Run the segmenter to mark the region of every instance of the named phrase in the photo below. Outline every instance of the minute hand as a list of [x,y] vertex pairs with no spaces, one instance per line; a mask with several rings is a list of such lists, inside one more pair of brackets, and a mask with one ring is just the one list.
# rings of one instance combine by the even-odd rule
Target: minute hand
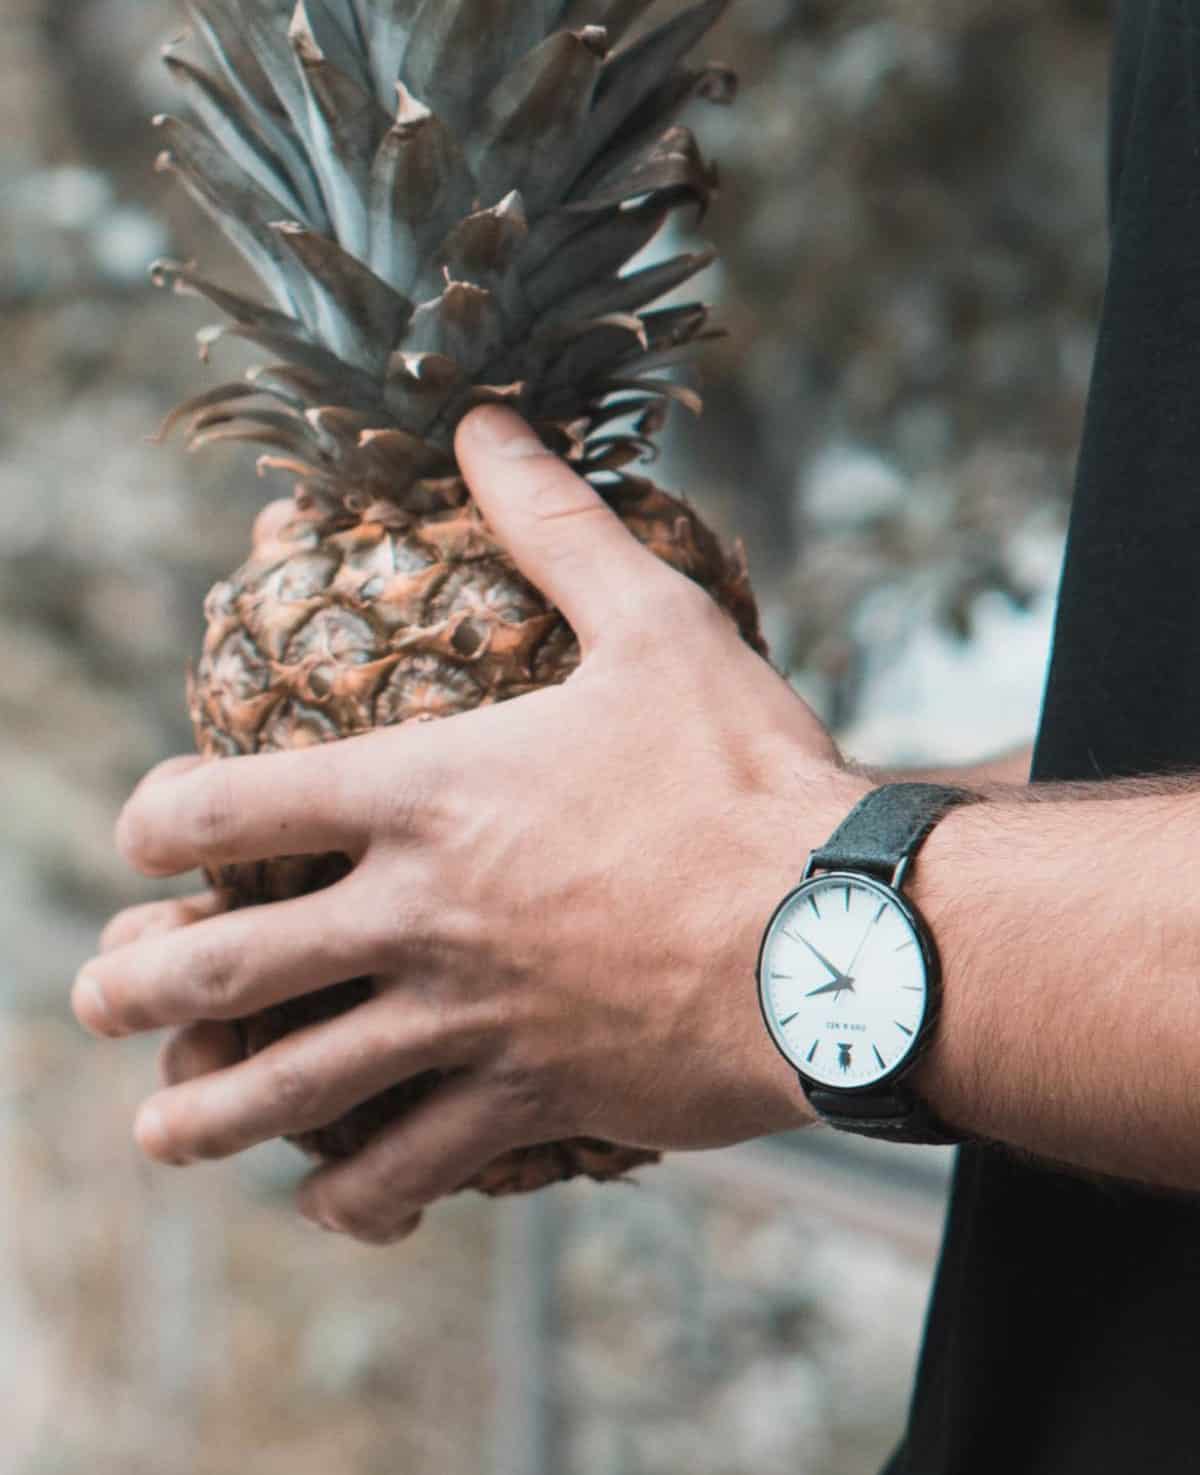
[[874,933],[875,924],[878,920],[878,915],[867,928],[863,935],[862,939],[849,965],[851,971],[856,965],[869,939]]
[[839,987],[852,987],[853,981],[848,975],[843,973],[838,969],[806,938],[802,934],[798,934],[800,940],[813,954],[832,976]]

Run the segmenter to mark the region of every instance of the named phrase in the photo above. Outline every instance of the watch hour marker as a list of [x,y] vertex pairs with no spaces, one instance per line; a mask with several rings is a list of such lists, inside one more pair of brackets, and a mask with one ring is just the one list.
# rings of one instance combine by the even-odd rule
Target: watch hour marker
[[851,886],[847,885],[845,888],[845,911],[848,913],[851,907]]
[[912,985],[903,986],[904,991],[911,991],[920,993],[924,991],[920,986]]
[[886,1063],[881,1055],[877,1046],[873,1046],[874,1055],[881,1069],[886,1069]]
[[913,1031],[898,1021],[894,1021],[897,1027],[907,1036],[911,1038],[913,1035]]
[[812,909],[816,918],[819,920],[821,915],[814,895],[810,893],[808,897],[808,902]]
[[811,1063],[816,1056],[820,1041],[816,1040],[813,1044],[806,1058],[806,1063]]
[[779,981],[793,981],[793,975],[787,975],[777,972],[772,972],[771,976],[772,980]]
[[793,1013],[786,1018],[780,1021],[780,1026],[781,1028],[785,1027],[799,1017],[798,1013]]
[[883,902],[880,906],[874,918],[874,924],[878,924],[878,923],[884,915],[887,910],[887,904]]
[[915,946],[914,939],[910,939],[898,946],[894,951],[898,952]]

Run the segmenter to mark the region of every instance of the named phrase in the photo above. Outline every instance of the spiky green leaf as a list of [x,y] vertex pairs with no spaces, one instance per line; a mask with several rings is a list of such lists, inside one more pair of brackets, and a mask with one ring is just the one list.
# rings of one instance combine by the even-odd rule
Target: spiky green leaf
[[304,205],[300,217],[318,230],[330,227],[316,176],[272,85],[260,65],[230,0],[188,0],[189,10],[227,86],[240,99],[245,113],[264,143],[286,170],[288,183]]
[[478,126],[469,139],[468,156],[485,201],[494,201],[513,189],[521,191],[533,218],[558,198],[587,128],[593,92],[603,64],[603,34],[585,31],[557,33],[522,59],[489,96]]
[[298,37],[302,37],[317,50],[322,57],[367,93],[372,91],[371,78],[357,34],[357,22],[344,0],[297,0],[289,28],[289,38],[295,50]]
[[492,209],[473,213],[458,223],[440,247],[436,257],[451,279],[472,283],[489,291],[497,303],[510,335],[522,328],[532,310],[522,282],[520,263],[529,232],[523,201],[515,190]]
[[250,124],[239,101],[230,90],[185,60],[167,53],[164,57],[164,63],[176,84],[181,88],[195,115],[216,143],[240,165],[252,179],[281,203],[289,214],[302,218],[306,208],[292,187],[285,170],[264,146],[260,133]]
[[402,73],[408,87],[456,132],[469,136],[481,103],[512,67],[545,37],[545,20],[540,0],[423,0],[414,15]]
[[274,227],[311,280],[321,319],[322,337],[342,359],[369,372],[381,372],[393,348],[401,341],[413,312],[413,304],[390,287],[362,263],[331,240],[294,223],[280,222]]
[[504,339],[502,318],[495,300],[488,291],[466,282],[449,282],[439,299],[423,304],[414,314],[404,350],[409,353],[433,353],[454,361],[467,376],[475,375],[500,348]]
[[299,8],[291,35],[309,103],[309,133],[315,141],[314,161],[328,211],[338,238],[347,250],[365,259],[369,252],[369,225],[367,199],[371,160],[391,123],[368,89],[327,59],[307,25],[299,23],[303,14]]
[[704,212],[716,186],[716,171],[705,162],[692,132],[683,126],[674,126],[658,137],[635,143],[627,152],[609,153],[573,188],[565,209],[589,212],[660,191],[669,191],[678,198],[689,196]]
[[188,266],[167,260],[160,260],[152,263],[150,270],[153,284],[182,296],[199,296],[209,301],[232,319],[241,323],[303,334],[304,326],[294,318],[229,290],[201,276]]
[[551,331],[561,323],[590,320],[618,313],[632,313],[670,292],[712,264],[716,252],[708,250],[702,252],[685,254],[629,274],[589,285],[566,298],[546,315],[539,327],[539,332]]
[[698,2],[612,56],[597,87],[589,139],[593,154],[606,147],[610,139],[655,90],[662,86],[696,44],[713,26],[728,6],[730,0],[698,0]]
[[[539,268],[526,277],[525,286],[533,310],[540,313],[592,283],[609,280],[654,239],[671,213],[669,208],[652,199],[628,210],[614,207],[597,217],[564,214],[544,218],[543,224],[559,224],[560,237]],[[544,240],[530,244],[544,249]]]
[[155,119],[168,142],[157,163],[160,169],[173,169],[189,192],[204,207],[257,272],[283,311],[312,327],[315,304],[309,280],[269,226],[287,212],[284,205],[255,182],[200,130],[168,116]]
[[629,29],[654,7],[658,0],[567,0],[564,9],[562,24],[573,28],[586,24],[602,26],[608,31],[611,43],[615,46]]
[[421,269],[430,267],[433,253],[456,223],[473,210],[478,189],[452,130],[400,86],[396,119],[381,143],[372,162],[368,184],[369,247],[367,258],[373,270],[404,294],[414,293]]

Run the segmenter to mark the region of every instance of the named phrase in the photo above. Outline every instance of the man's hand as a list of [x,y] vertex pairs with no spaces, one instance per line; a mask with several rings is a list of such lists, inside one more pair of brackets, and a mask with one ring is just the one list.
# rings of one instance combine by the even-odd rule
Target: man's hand
[[[319,1126],[394,1083],[437,1068],[443,1083],[350,1161],[319,1169],[302,1189],[302,1211],[327,1226],[380,1242],[410,1230],[421,1210],[511,1147],[584,1134],[657,1149],[715,1148],[809,1121],[798,1083],[761,1026],[753,974],[762,928],[806,858],[870,785],[842,770],[829,735],[781,678],[740,640],[732,623],[698,587],[646,552],[592,490],[509,412],[488,407],[463,422],[457,450],[472,493],[521,568],[563,611],[580,638],[584,661],[566,685],[437,723],[390,730],[311,750],[214,762],[174,759],[142,783],[120,818],[118,843],[133,866],[154,877],[283,854],[346,852],[355,869],[330,890],[274,905],[224,914],[216,897],[123,915],[75,983],[74,1008],[83,1025],[101,1036],[172,1027],[162,1090],[140,1110],[135,1135],[146,1154],[168,1163],[227,1156],[266,1139]],[[219,1022],[363,973],[377,980],[377,998],[237,1062]]]

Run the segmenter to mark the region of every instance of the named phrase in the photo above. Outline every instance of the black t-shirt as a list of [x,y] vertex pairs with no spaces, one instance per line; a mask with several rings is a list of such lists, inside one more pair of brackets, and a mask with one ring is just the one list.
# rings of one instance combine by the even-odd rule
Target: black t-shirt
[[[1200,0],[1126,0],[1118,6],[1112,121],[1112,260],[1070,531],[1058,623],[1034,772],[1038,780],[1095,780],[1141,773],[1200,769]],[[962,1149],[907,1441],[889,1475],[1196,1475],[1200,1470],[1200,1199],[1084,1182],[991,1148]],[[1197,1012],[1197,1073],[1200,1080],[1200,1016]],[[1200,868],[1180,884],[1200,885]],[[1139,854],[1125,857],[1134,874]]]

